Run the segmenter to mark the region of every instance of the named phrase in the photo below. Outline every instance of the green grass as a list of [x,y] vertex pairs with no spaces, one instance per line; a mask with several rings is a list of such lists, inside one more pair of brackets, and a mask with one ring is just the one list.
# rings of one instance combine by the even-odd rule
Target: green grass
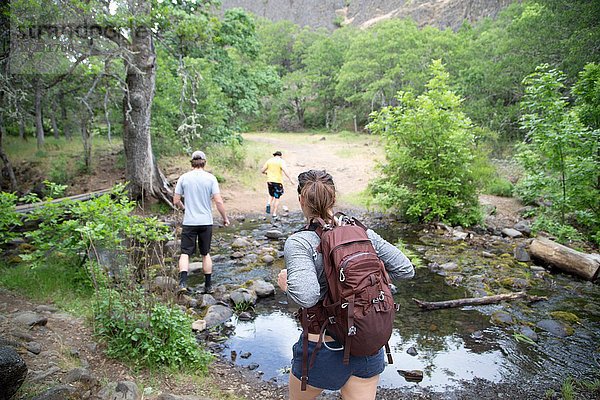
[[4,263],[0,264],[0,286],[8,289],[39,302],[52,303],[62,309],[79,316],[91,316],[91,308],[90,304],[93,291],[84,267],[76,267],[67,263],[51,257],[47,261],[46,265],[33,269],[24,262],[15,266]]

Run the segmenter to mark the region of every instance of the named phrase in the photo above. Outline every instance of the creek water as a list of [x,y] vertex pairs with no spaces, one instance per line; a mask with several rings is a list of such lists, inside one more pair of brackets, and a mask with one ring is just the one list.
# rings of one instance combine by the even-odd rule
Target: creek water
[[[543,291],[538,288],[535,294],[547,296],[549,300],[530,304],[516,303],[426,311],[419,310],[412,298],[433,301],[472,297],[464,288],[449,286],[443,277],[421,266],[412,280],[397,282],[398,291],[394,299],[401,306],[395,320],[395,327],[390,342],[394,363],[387,366],[381,377],[381,386],[391,388],[427,388],[435,391],[456,388],[477,378],[492,382],[511,382],[542,387],[559,386],[568,376],[578,379],[597,379],[600,367],[600,286],[561,274],[554,274],[544,280]],[[231,359],[240,366],[254,366],[263,379],[283,384],[287,383],[292,354],[291,349],[301,333],[299,325],[293,317],[294,307],[288,303],[284,294],[277,290],[274,297],[259,300],[255,308],[256,319],[249,321],[242,321],[233,316],[234,330],[225,343],[222,357]],[[233,228],[223,229],[215,234],[215,248],[214,279],[219,283],[241,284],[250,279],[261,278],[276,285],[276,277],[283,264],[283,259],[279,258],[271,265],[259,265],[253,268],[244,268],[229,259],[228,243],[236,236],[251,237],[260,242],[260,246],[272,246],[282,250],[284,238],[301,226],[300,215],[292,215],[277,222],[275,227],[283,232],[283,238],[277,241],[267,241],[264,237],[265,231],[273,227],[269,222],[255,218]],[[436,243],[420,241],[416,229],[380,219],[373,228],[390,242],[395,243],[400,240],[412,251],[427,260],[424,255],[437,247]],[[571,336],[559,337],[535,328],[535,322],[547,318],[549,313],[556,310],[570,311],[580,318]],[[507,311],[522,323],[532,326],[539,336],[535,344],[518,340],[514,327],[497,325],[490,322],[490,315],[500,310]],[[397,370],[422,370],[425,378],[419,383],[407,382]]]

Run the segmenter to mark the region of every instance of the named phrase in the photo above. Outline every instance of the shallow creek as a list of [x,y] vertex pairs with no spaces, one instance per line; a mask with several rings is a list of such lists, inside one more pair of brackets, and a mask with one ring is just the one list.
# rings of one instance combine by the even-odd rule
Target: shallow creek
[[[381,377],[381,387],[411,390],[448,391],[478,378],[491,382],[535,385],[540,388],[557,387],[569,376],[578,379],[597,379],[600,366],[600,286],[567,275],[545,273],[533,274],[528,270],[532,264],[516,263],[509,259],[515,244],[497,237],[469,242],[450,241],[438,234],[379,218],[369,221],[369,225],[392,243],[403,242],[407,249],[422,260],[413,280],[397,282],[396,302],[402,307],[396,315],[395,328],[390,342],[394,363],[387,366]],[[255,308],[256,319],[242,322],[233,316],[233,334],[225,341],[222,357],[230,359],[239,365],[256,369],[263,379],[282,384],[287,383],[293,344],[302,332],[292,314],[296,309],[288,303],[285,295],[278,290],[274,297],[259,300]],[[237,237],[246,237],[260,246],[270,246],[282,251],[285,238],[302,226],[300,215],[293,214],[275,222],[253,218],[215,233],[213,249],[215,256],[213,280],[221,284],[242,284],[248,280],[260,278],[275,284],[277,274],[284,264],[281,257],[270,265],[255,264],[251,267],[230,259],[231,250],[228,244]],[[518,277],[527,277],[524,290],[536,295],[547,296],[548,300],[534,303],[518,302],[421,312],[411,298],[433,301],[473,297],[472,279],[475,275],[484,277],[475,281],[490,294],[499,293],[498,280],[506,286]],[[578,320],[562,325],[572,328],[567,336],[552,333],[538,326],[539,321],[554,319],[549,314],[555,311],[566,311],[576,316]],[[451,274],[434,272],[427,266],[434,261],[439,263],[455,261],[459,268]],[[423,370],[424,378],[420,383],[408,382],[397,370]],[[522,326],[531,328],[537,337],[534,342],[524,341],[517,333]],[[265,232],[273,227],[284,233],[279,240],[267,240]],[[499,312],[510,315],[510,322],[500,322],[492,316]],[[482,249],[489,251],[486,259],[481,258]],[[489,252],[498,256],[489,258]]]

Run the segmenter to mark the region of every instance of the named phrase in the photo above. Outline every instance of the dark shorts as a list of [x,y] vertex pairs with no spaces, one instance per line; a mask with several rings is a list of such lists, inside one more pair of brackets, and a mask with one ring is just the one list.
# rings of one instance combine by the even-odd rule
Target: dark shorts
[[281,197],[283,195],[284,191],[283,185],[280,183],[271,182],[267,182],[268,189],[269,193],[270,196],[275,198],[277,199]]
[[[308,369],[308,385],[318,388],[329,390],[339,390],[348,380],[352,376],[363,378],[370,378],[378,375],[382,373],[385,367],[384,353],[383,348],[377,353],[371,356],[350,356],[350,360],[348,365],[343,364],[343,352],[341,344],[337,342],[326,342],[330,348],[341,349],[337,351],[331,350],[323,346],[318,351],[312,368]],[[297,379],[301,380],[302,374],[302,336],[293,346],[292,372]],[[308,361],[317,343],[309,341]]]
[[181,238],[181,252],[190,256],[194,255],[196,248],[196,242],[198,245],[199,251],[202,256],[209,254],[212,237],[212,225],[191,226],[183,224]]

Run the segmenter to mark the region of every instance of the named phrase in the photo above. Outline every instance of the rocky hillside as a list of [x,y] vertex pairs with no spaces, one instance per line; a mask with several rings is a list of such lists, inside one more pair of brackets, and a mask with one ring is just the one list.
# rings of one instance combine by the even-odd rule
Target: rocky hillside
[[364,28],[382,20],[392,18],[413,18],[420,26],[431,25],[444,29],[448,28],[457,29],[465,20],[473,22],[486,17],[494,17],[502,9],[511,3],[519,0],[222,0],[223,10],[240,7],[257,15],[274,21],[289,20],[302,26],[308,25],[317,28],[322,27],[333,30],[339,23],[350,24]]

